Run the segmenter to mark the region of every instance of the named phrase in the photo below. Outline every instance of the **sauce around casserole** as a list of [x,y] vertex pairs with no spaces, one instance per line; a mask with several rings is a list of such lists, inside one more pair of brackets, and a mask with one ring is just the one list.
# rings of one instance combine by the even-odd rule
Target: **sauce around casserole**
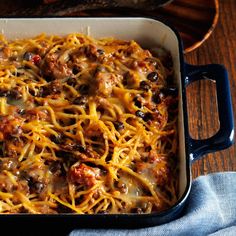
[[161,212],[176,203],[178,195],[177,121],[178,111],[177,106],[178,102],[177,89],[172,85],[173,67],[170,55],[164,56],[160,49],[155,58],[148,50],[143,49],[134,41],[126,41],[109,38],[97,40],[81,34],[71,34],[63,37],[42,35],[34,38],[10,41],[1,36],[0,41],[0,213],[45,213],[49,214],[64,213],[97,214],[114,213],[142,213]]

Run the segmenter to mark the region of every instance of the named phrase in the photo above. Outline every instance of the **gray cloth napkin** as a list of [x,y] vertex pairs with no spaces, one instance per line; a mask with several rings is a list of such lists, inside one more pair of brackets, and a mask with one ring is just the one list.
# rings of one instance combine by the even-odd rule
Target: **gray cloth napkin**
[[225,172],[223,173],[217,173],[199,177],[193,181],[192,188],[184,212],[183,216],[169,223],[158,226],[140,229],[77,229],[72,231],[68,236],[126,236],[136,236],[140,235],[145,236],[186,236],[200,236],[204,235],[219,236],[236,236],[236,172]]

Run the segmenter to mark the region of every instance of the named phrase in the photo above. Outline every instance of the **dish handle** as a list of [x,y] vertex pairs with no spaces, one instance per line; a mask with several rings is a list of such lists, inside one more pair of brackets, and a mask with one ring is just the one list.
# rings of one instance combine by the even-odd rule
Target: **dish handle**
[[218,151],[225,149],[229,147],[233,144],[234,138],[234,121],[233,114],[231,97],[230,92],[230,88],[227,71],[224,66],[216,64],[205,65],[201,66],[197,66],[186,64],[186,71],[185,86],[186,86],[195,81],[200,80],[209,79],[216,83],[217,101],[220,127],[217,133],[210,138],[198,140],[194,139],[189,136],[189,140],[190,154],[191,161],[195,161],[201,156],[208,153]]

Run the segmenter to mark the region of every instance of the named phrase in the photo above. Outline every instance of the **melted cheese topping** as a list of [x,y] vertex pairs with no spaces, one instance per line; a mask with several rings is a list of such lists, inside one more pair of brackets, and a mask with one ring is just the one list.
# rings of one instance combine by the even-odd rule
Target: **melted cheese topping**
[[119,40],[111,38],[97,40],[81,34],[71,34],[64,37],[56,36],[47,36],[43,34],[33,38],[8,42],[2,35],[0,39],[0,213],[32,213],[36,214],[73,213],[85,214],[104,213],[144,213],[159,212],[168,208],[176,202],[178,194],[177,126],[177,91],[171,85],[173,73],[171,55],[155,57],[147,50],[142,49],[136,42]]

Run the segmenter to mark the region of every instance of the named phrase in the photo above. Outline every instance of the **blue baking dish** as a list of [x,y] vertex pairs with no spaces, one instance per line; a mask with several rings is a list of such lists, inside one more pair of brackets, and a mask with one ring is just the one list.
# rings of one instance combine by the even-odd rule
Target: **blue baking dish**
[[[234,138],[234,129],[232,105],[229,82],[226,69],[221,65],[214,64],[199,66],[190,65],[184,62],[182,44],[181,40],[177,32],[172,28],[166,24],[157,20],[146,18],[2,18],[0,21],[0,29],[9,39],[31,37],[43,32],[50,34],[65,34],[73,32],[78,32],[89,34],[94,37],[98,37],[112,36],[120,39],[135,40],[144,47],[148,48],[163,47],[171,53],[173,60],[176,82],[179,93],[179,118],[178,122],[179,134],[179,148],[180,170],[179,180],[180,186],[179,193],[179,198],[175,205],[167,210],[159,213],[145,214],[99,214],[93,215],[67,214],[49,215],[43,214],[39,215],[25,214],[1,214],[0,217],[2,224],[21,225],[36,225],[42,227],[66,227],[70,228],[87,227],[118,227],[135,228],[151,226],[165,223],[178,217],[183,209],[189,194],[191,187],[191,166],[194,161],[200,158],[205,154],[225,149],[232,145]],[[208,79],[212,81],[216,84],[218,109],[220,125],[220,128],[217,133],[208,139],[198,140],[193,139],[189,134],[188,123],[186,95],[186,87],[194,81]]]

